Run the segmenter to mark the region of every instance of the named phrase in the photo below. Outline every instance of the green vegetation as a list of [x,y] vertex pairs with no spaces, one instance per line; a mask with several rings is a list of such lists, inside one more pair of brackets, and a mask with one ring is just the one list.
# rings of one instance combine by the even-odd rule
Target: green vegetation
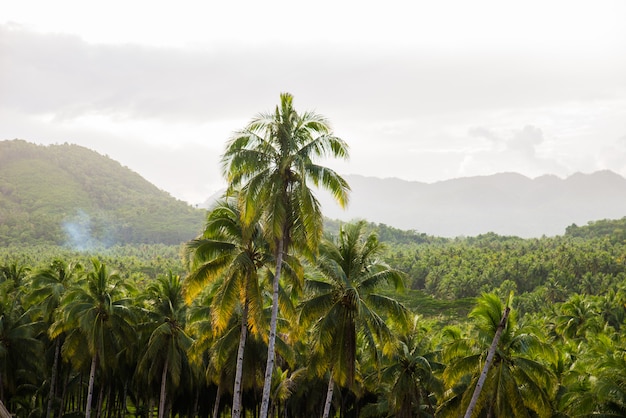
[[[361,221],[347,224],[325,220],[325,235],[313,200],[299,200],[309,194],[300,183],[286,189],[300,192],[273,200],[273,183],[268,176],[220,201],[193,227],[202,233],[170,246],[166,238],[155,244],[137,243],[79,250],[44,239],[25,240],[20,246],[14,237],[43,237],[48,231],[33,232],[37,225],[22,213],[23,229],[13,221],[7,244],[0,247],[0,400],[17,417],[59,416],[142,417],[258,417],[262,413],[268,358],[276,356],[269,382],[268,417],[459,417],[467,410],[476,386],[482,387],[472,417],[626,417],[626,240],[622,237],[626,220],[604,220],[569,228],[564,236],[524,239],[487,234],[476,237],[445,239]],[[37,193],[71,195],[88,210],[106,207],[102,200],[95,207],[93,196],[59,166],[36,159],[5,159],[0,167],[3,190],[2,210],[27,199],[44,222],[67,213],[65,204],[37,206]],[[48,170],[51,183],[42,185],[14,175],[28,176],[30,165]],[[42,150],[20,141],[8,141],[30,158]],[[508,321],[502,321],[504,299],[514,294]],[[479,377],[488,356],[494,360],[483,381]],[[286,178],[291,181],[302,177],[295,167]],[[319,230],[320,236],[305,236],[311,227]],[[275,342],[267,331],[275,324]],[[52,192],[56,181],[65,183]]]
[[275,344],[278,321],[280,282],[284,259],[290,256],[291,251],[297,251],[303,255],[315,254],[322,233],[323,219],[320,206],[310,186],[319,186],[330,192],[339,204],[343,206],[347,203],[349,188],[345,180],[332,170],[318,164],[315,160],[326,157],[347,158],[348,154],[347,144],[332,134],[329,123],[324,117],[313,112],[298,113],[293,106],[293,96],[284,92],[274,112],[263,113],[256,117],[241,131],[236,133],[229,141],[222,159],[224,174],[229,183],[229,193],[237,192],[244,222],[249,223],[261,217],[269,243],[273,251],[276,262],[272,287],[272,310],[268,340],[268,350],[260,417],[267,418],[275,359]]
[[[508,400],[518,399],[531,416],[579,417],[602,413],[610,417],[624,414],[623,395],[626,306],[626,243],[612,243],[605,237],[561,237],[532,240],[493,236],[408,243],[390,236],[376,259],[404,272],[404,284],[433,283],[429,286],[400,292],[383,286],[379,292],[402,303],[414,315],[409,328],[395,321],[388,321],[395,339],[371,345],[358,331],[354,384],[336,385],[328,413],[377,417],[457,414],[471,395],[473,379],[493,332],[493,323],[501,314],[498,302],[516,288],[512,315],[499,350],[493,365],[523,388],[521,367],[534,367],[528,376],[537,392],[502,395]],[[214,409],[222,416],[230,416],[239,342],[243,323],[250,336],[245,342],[241,382],[241,412],[250,416],[260,405],[267,346],[263,336],[269,320],[271,301],[271,256],[260,243],[257,260],[263,260],[256,284],[254,314],[245,319],[241,289],[231,294],[224,275],[219,273],[189,306],[180,304],[182,294],[176,278],[188,276],[181,247],[160,245],[117,246],[104,251],[80,252],[55,246],[7,247],[0,249],[0,297],[2,400],[16,416],[45,415],[49,406],[55,416],[61,407],[67,416],[85,410],[93,356],[79,324],[74,325],[77,301],[97,301],[97,278],[124,286],[109,287],[104,299],[112,302],[107,318],[126,311],[123,322],[110,328],[115,333],[103,334],[105,363],[96,363],[92,399],[93,409],[146,417],[149,411],[163,410],[182,416],[211,416]],[[322,416],[329,380],[320,357],[314,323],[297,319],[299,303],[317,298],[312,286],[298,289],[288,275],[283,277],[283,289],[271,410],[293,416]],[[216,210],[205,239],[220,237],[242,251],[235,229],[223,230],[218,227],[228,212]],[[513,416],[514,405],[500,404],[491,416]],[[319,280],[318,271],[303,259],[306,278]],[[462,300],[447,292],[439,296],[441,281],[460,292]],[[482,290],[466,284],[480,282],[482,277],[492,277]],[[375,224],[362,225],[364,234],[378,231]],[[483,275],[484,271],[498,271],[507,267],[510,280],[504,273]],[[232,278],[243,279],[232,269]],[[485,391],[497,388],[487,384]]]
[[195,237],[206,211],[195,209],[158,189],[135,173],[116,162],[95,152],[76,145],[62,145],[40,146],[20,140],[0,141],[0,245],[30,245],[41,244],[64,245],[80,249],[110,246],[116,244],[139,243],[152,243],[178,244]]
[[335,385],[354,390],[356,380],[358,337],[363,338],[363,344],[370,352],[365,355],[376,359],[376,347],[391,343],[393,339],[393,333],[383,317],[402,326],[407,322],[408,311],[404,306],[392,298],[376,292],[384,285],[394,285],[396,291],[403,288],[403,274],[376,260],[381,247],[375,234],[364,235],[364,222],[341,227],[337,240],[328,240],[322,243],[317,263],[319,277],[306,280],[310,295],[302,304],[300,310],[300,323],[311,329],[313,346],[309,367],[329,381],[323,416],[328,418]]
[[619,220],[599,220],[594,222],[590,222],[588,225],[580,227],[574,224],[570,225],[566,230],[565,236],[585,238],[587,239],[594,238],[607,238],[613,243],[622,243],[626,242],[626,217]]

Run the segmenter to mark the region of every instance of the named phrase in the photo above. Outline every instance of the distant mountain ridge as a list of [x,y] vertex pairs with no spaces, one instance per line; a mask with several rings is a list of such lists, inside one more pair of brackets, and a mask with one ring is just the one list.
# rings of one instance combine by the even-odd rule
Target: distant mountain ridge
[[0,245],[19,244],[45,244],[68,245],[79,249],[116,244],[139,243],[179,244],[196,236],[204,223],[205,210],[196,209],[161,190],[128,168],[109,158],[87,148],[69,144],[42,146],[19,140],[0,141]]
[[[190,239],[198,234],[204,222],[205,211],[178,200],[112,159],[80,146],[67,144],[43,146],[20,140],[0,141],[0,245],[47,243],[83,248],[118,243],[153,243],[176,244]],[[349,207],[342,211],[325,192],[317,192],[326,217],[346,221],[362,219],[404,230],[442,237],[474,236],[491,232],[525,238],[560,235],[572,224],[582,225],[604,219],[620,219],[626,216],[626,179],[612,171],[599,171],[591,174],[578,173],[564,179],[549,175],[531,179],[520,174],[504,173],[487,176],[468,177],[432,183],[349,175],[344,176],[352,188]],[[219,195],[207,199],[206,208]]]
[[318,194],[325,216],[338,220],[366,219],[371,222],[387,224],[396,228],[445,237],[472,236],[492,232],[502,235],[513,235],[525,238],[562,235],[571,224],[584,225],[591,221],[606,219],[618,219],[626,216],[626,179],[612,171],[600,171],[590,174],[578,173],[563,179],[549,174],[533,179],[514,173],[502,173],[493,175],[461,178],[432,183],[413,182],[394,178],[384,179],[354,175],[344,176],[352,188],[349,207],[345,210],[340,209],[323,191]]

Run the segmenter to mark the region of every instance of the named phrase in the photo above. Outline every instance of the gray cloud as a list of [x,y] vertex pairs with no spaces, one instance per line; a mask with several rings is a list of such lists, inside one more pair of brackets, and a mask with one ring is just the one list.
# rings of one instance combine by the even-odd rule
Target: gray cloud
[[601,149],[598,154],[595,163],[598,169],[607,168],[622,173],[626,173],[626,134]]
[[510,150],[521,153],[527,157],[530,158],[534,157],[536,153],[535,147],[544,141],[542,130],[536,127],[527,124],[523,129],[516,131],[511,139],[507,143]]
[[128,117],[195,121],[250,115],[271,107],[280,91],[291,91],[301,101],[324,109],[325,113],[358,116],[409,117],[436,112],[463,111],[488,108],[509,108],[545,105],[556,102],[609,98],[626,90],[626,82],[621,75],[626,71],[626,60],[615,57],[615,65],[579,66],[579,60],[569,57],[554,58],[525,54],[452,52],[447,54],[411,49],[384,52],[377,48],[352,50],[330,45],[269,45],[256,47],[232,45],[222,45],[213,49],[180,49],[125,45],[95,45],[86,43],[76,36],[40,34],[5,26],[0,28],[2,67],[0,87],[4,93],[0,105],[30,113],[51,113],[60,119],[95,113]]
[[[626,56],[620,51],[608,50],[596,51],[591,44],[574,51],[515,49],[436,50],[404,45],[385,50],[378,46],[361,45],[350,48],[329,43],[301,44],[260,43],[253,46],[229,43],[186,48],[90,44],[73,35],[35,33],[13,25],[0,25],[0,139],[20,138],[42,143],[73,142],[111,156],[177,197],[196,202],[197,196],[214,191],[221,180],[217,161],[230,130],[238,129],[259,111],[272,111],[281,91],[293,92],[298,110],[315,110],[327,116],[352,149],[350,162],[335,164],[343,172],[427,181],[504,171],[517,171],[530,176],[551,173],[561,175],[601,168],[606,163],[626,174],[626,166],[619,163],[623,148],[605,143],[623,134],[623,106],[626,94]],[[155,127],[142,132],[143,124],[165,128],[171,138],[151,137]]]
[[470,136],[479,138],[483,138],[493,143],[497,143],[502,142],[502,139],[489,129],[485,127],[473,127],[467,132]]
[[546,156],[539,153],[537,147],[541,146],[546,140],[542,129],[532,125],[527,125],[522,128],[504,132],[497,132],[486,127],[474,127],[468,130],[468,136],[487,139],[492,146],[486,149],[479,149],[474,152],[466,152],[458,175],[468,175],[472,173],[489,174],[495,172],[519,172],[531,176],[537,176],[548,173],[562,175],[571,174],[570,169],[561,162],[556,154]]

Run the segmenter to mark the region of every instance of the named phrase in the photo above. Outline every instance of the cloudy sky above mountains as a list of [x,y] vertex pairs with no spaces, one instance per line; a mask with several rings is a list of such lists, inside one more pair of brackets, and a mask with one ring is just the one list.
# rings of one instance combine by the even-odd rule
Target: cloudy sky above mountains
[[110,0],[106,2],[24,0],[0,4],[0,140],[19,138],[42,144],[70,142],[82,145],[112,157],[176,197],[196,204],[223,186],[218,160],[228,137],[258,112],[273,110],[281,92],[293,93],[296,109],[320,112],[331,121],[336,134],[348,142],[352,153],[349,162],[327,162],[339,172],[429,182],[512,170],[533,177],[549,173],[564,177],[573,173],[610,169],[626,175],[626,1],[542,1],[506,2],[491,0],[422,2],[316,1],[251,1],[211,2],[191,0],[176,2]]

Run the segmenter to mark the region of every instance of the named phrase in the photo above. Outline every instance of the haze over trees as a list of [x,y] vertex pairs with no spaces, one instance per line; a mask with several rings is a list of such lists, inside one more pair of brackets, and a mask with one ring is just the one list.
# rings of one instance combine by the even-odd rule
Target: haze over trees
[[[0,401],[17,417],[76,417],[259,417],[265,412],[272,417],[460,417],[466,410],[502,314],[506,298],[513,292],[511,311],[496,348],[492,363],[472,417],[617,417],[626,415],[626,218],[569,226],[563,235],[528,239],[491,233],[461,238],[444,238],[363,221],[347,223],[323,220],[309,185],[325,182],[344,201],[348,187],[340,177],[313,163],[306,144],[317,136],[281,138],[280,130],[307,118],[292,109],[291,96],[283,95],[276,113],[269,113],[258,127],[254,122],[228,144],[224,170],[236,179],[230,192],[194,226],[199,233],[175,245],[139,243],[78,250],[66,246],[25,244],[0,247]],[[341,156],[346,145],[322,132],[319,149]],[[321,132],[315,116],[312,131]]]
[[25,243],[65,245],[80,249],[85,249],[130,243],[137,244],[145,243],[177,245],[181,242],[192,238],[199,233],[205,211],[196,209],[160,190],[134,172],[107,157],[80,146],[67,144],[44,146],[36,145],[22,140],[0,141],[0,245],[21,244]]
[[[107,157],[80,146],[67,144],[43,146],[20,140],[0,141],[0,245],[51,243],[85,249],[130,243],[165,243],[175,245],[199,235],[206,211],[222,194],[210,197],[201,209],[195,208],[158,189],[132,171]],[[381,179],[350,175],[343,176],[352,187],[350,203],[344,210],[322,189],[317,195],[326,218],[347,221],[362,219],[399,228],[444,237],[471,236],[491,232],[528,238],[561,235],[572,225],[584,225],[591,221],[621,218],[626,211],[626,179],[612,172],[605,171],[587,174],[577,174],[565,179],[549,176],[530,179],[513,173],[503,173],[490,176],[457,179],[430,184],[392,179]]]

